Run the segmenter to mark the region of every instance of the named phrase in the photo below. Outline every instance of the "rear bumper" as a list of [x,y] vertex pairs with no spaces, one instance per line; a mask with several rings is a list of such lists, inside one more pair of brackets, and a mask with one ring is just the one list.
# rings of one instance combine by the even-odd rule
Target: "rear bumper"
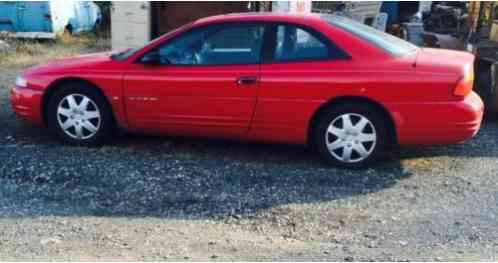
[[460,143],[470,139],[476,135],[480,128],[483,116],[484,108],[483,100],[474,92],[461,101],[447,102],[394,104],[389,106],[391,112],[394,112],[394,117],[397,127],[398,143],[401,145],[422,145],[451,144]]
[[43,93],[42,91],[27,88],[23,88],[13,87],[11,90],[11,94],[10,98],[11,104],[13,110],[17,115],[23,119],[40,125],[43,124],[43,120],[41,112],[41,104]]

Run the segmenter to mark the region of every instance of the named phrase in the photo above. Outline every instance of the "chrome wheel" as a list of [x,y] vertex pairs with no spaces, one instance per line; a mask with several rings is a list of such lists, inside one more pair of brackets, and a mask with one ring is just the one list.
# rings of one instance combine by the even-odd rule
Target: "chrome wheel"
[[360,114],[352,113],[347,113],[339,116],[330,123],[325,134],[325,141],[329,152],[333,157],[342,162],[349,163],[354,163],[359,162],[369,157],[375,148],[377,141],[377,134],[374,126],[370,120]]
[[82,140],[90,138],[96,134],[99,130],[101,125],[101,115],[96,103],[86,96],[81,94],[70,94],[63,98],[58,105],[57,110],[57,117],[58,123],[62,130],[70,137],[78,140]]

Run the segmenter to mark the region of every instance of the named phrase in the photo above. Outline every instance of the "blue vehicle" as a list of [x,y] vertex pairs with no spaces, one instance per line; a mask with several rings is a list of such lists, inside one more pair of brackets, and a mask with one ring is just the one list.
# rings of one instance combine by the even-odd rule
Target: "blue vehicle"
[[0,31],[9,31],[19,33],[46,33],[55,37],[55,36],[64,32],[75,34],[85,31],[93,30],[102,20],[102,15],[99,7],[94,3],[90,1],[66,1],[59,0],[55,1],[0,1]]

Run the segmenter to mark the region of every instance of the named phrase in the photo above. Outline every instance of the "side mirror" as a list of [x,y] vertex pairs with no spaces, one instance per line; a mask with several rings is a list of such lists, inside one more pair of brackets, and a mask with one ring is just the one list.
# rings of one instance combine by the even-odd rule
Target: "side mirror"
[[149,65],[159,65],[168,64],[168,62],[161,58],[159,54],[159,52],[155,51],[151,52],[150,52],[143,56],[140,60],[141,63]]

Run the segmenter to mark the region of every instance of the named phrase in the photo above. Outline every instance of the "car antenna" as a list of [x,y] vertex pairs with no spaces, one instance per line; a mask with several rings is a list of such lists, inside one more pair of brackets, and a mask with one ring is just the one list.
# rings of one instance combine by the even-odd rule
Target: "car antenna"
[[420,53],[420,49],[417,49],[415,59],[412,65],[413,68],[416,68],[417,63],[419,54]]

